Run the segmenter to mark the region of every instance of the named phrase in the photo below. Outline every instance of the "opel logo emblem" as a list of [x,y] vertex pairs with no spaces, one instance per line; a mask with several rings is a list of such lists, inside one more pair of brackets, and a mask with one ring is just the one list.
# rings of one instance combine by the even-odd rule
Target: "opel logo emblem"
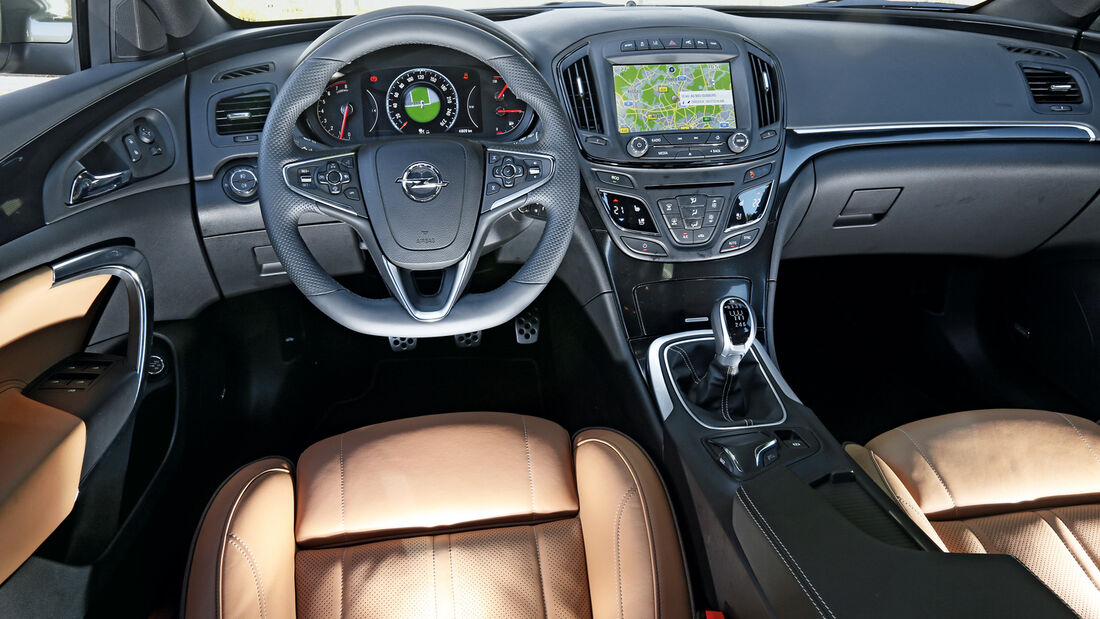
[[416,202],[429,202],[439,195],[443,187],[447,186],[449,182],[444,180],[436,167],[426,162],[416,162],[407,167],[401,177],[397,178],[395,182],[401,184],[402,189],[407,197]]

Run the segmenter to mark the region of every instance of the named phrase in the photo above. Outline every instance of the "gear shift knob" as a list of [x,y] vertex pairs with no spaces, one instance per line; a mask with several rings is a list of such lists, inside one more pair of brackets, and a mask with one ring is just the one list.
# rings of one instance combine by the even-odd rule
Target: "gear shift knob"
[[711,315],[711,325],[715,336],[716,352],[714,363],[735,374],[743,357],[747,354],[755,339],[756,329],[753,311],[746,301],[737,297],[725,297],[716,303]]

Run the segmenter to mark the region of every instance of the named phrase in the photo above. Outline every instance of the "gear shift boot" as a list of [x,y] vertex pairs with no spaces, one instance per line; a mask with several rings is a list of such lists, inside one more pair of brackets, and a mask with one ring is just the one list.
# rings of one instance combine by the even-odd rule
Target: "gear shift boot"
[[716,427],[738,427],[779,422],[783,417],[783,410],[755,353],[750,348],[737,365],[724,366],[717,362],[713,340],[706,339],[677,344],[670,347],[667,354],[668,370],[684,402],[694,416],[705,425]]

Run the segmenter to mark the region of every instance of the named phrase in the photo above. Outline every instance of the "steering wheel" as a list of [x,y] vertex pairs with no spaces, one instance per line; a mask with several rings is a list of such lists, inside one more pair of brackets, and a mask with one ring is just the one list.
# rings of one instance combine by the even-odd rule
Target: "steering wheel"
[[[420,7],[411,15],[404,9],[378,11],[354,17],[329,30],[308,48],[273,102],[259,145],[260,204],[263,218],[274,249],[291,280],[318,309],[347,328],[369,335],[413,337],[445,336],[486,329],[511,320],[533,302],[558,269],[570,242],[579,205],[578,152],[570,121],[550,87],[507,34],[489,20],[465,11]],[[454,136],[413,136],[374,141],[358,148],[321,152],[304,150],[294,142],[295,120],[320,97],[333,75],[347,64],[379,49],[408,44],[428,44],[457,50],[491,67],[537,115],[542,125],[536,140],[525,144],[481,142]],[[389,289],[390,298],[370,299],[347,290],[324,271],[304,243],[297,226],[306,213],[320,213],[348,224],[356,232]],[[462,295],[493,224],[525,204],[543,206],[547,225],[532,254],[511,279],[490,292]],[[443,270],[439,292],[420,294],[412,274],[426,270]]]

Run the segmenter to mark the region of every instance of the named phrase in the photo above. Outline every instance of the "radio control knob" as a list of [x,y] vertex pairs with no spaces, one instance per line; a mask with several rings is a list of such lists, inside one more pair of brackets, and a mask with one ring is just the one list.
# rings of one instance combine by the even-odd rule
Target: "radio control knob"
[[728,147],[733,153],[737,154],[746,150],[750,143],[750,138],[745,132],[738,132],[731,135],[727,140]]
[[644,156],[648,151],[650,147],[649,141],[644,136],[635,136],[628,141],[626,149],[629,155],[636,158]]

